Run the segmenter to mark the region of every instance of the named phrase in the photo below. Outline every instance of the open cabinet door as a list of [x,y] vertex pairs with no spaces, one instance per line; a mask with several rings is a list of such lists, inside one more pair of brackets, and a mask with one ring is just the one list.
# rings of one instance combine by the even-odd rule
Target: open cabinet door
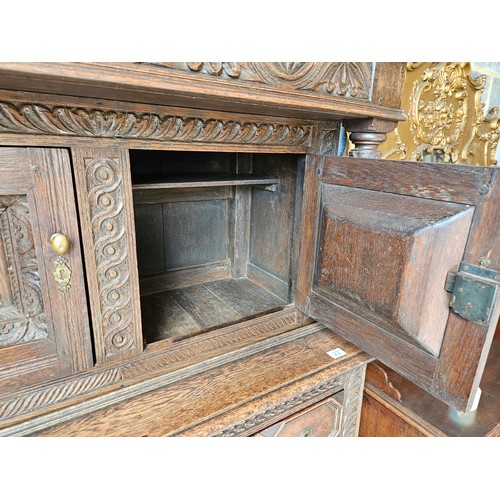
[[500,278],[500,258],[498,250],[500,243],[500,181],[497,169],[450,165],[324,156],[309,156],[307,161],[296,302],[301,311],[344,337],[441,400],[460,411],[469,411],[477,401],[479,384],[499,313],[498,287]]

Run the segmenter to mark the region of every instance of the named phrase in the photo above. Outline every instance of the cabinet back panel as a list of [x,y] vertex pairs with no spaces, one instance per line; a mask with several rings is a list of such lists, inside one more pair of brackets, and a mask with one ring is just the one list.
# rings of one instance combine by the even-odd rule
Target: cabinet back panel
[[227,200],[210,200],[208,201],[186,202],[163,204],[165,263],[165,270],[181,268],[210,263],[223,261],[229,258],[229,208]]
[[185,202],[135,206],[135,214],[139,268],[139,272],[141,276],[163,273],[172,270],[212,263],[226,261],[229,257],[229,205],[227,200],[208,200],[204,201]]

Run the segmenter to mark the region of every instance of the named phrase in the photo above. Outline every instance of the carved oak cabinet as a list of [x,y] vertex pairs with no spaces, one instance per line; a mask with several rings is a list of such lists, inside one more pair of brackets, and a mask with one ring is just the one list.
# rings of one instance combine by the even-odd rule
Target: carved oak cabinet
[[[0,63],[0,434],[4,435],[77,436],[357,436],[366,364],[375,357],[450,406],[465,412],[477,404],[478,389],[498,315],[498,212],[495,200],[500,189],[497,169],[379,160],[377,147],[404,117],[399,107],[405,64],[393,63]],[[344,157],[346,130],[354,149]]]

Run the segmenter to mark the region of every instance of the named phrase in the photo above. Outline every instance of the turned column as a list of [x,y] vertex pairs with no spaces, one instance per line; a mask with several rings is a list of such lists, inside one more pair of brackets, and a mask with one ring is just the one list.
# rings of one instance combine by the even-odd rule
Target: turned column
[[370,118],[368,119],[348,120],[345,124],[345,128],[350,134],[349,139],[354,144],[355,148],[349,152],[349,156],[361,158],[370,158],[375,159],[380,158],[381,154],[377,147],[386,140],[387,134],[397,126],[397,122],[381,120],[376,118]]

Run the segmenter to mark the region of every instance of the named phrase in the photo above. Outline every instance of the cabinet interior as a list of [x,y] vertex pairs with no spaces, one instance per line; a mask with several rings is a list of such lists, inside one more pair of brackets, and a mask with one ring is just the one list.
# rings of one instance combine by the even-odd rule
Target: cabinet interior
[[131,150],[129,154],[132,178],[143,336],[146,344],[162,341],[177,341],[208,331],[278,310],[293,302],[295,282],[296,258],[302,191],[304,157],[300,155]]

